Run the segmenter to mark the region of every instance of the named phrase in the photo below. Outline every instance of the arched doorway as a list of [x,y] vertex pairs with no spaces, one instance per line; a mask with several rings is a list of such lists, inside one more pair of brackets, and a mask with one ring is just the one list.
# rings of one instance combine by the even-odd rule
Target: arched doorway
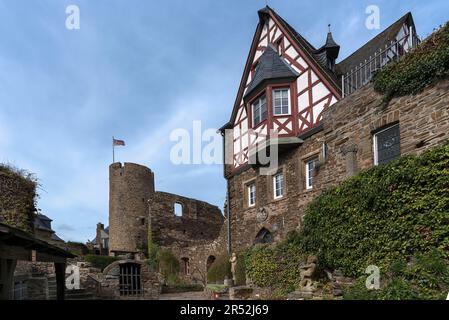
[[210,267],[213,263],[215,261],[216,257],[212,255],[210,255],[207,259],[206,265],[207,269],[207,271],[208,271]]
[[265,228],[262,228],[258,233],[254,241],[254,244],[258,244],[271,243],[273,242],[273,236],[269,230]]

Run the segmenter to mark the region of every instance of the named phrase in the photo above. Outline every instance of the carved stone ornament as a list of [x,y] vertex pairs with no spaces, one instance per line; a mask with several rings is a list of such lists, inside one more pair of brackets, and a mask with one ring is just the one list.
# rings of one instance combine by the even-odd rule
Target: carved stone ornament
[[268,216],[268,210],[265,208],[261,208],[257,213],[257,221],[259,222],[263,222],[267,220]]

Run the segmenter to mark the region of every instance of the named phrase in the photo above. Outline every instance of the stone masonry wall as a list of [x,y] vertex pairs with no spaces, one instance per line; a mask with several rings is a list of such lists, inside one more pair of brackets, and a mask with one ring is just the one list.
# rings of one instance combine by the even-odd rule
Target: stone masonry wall
[[[279,168],[284,174],[285,195],[280,199],[273,199],[272,176],[259,175],[259,168],[250,167],[231,174],[228,167],[226,171],[230,187],[230,201],[232,240],[233,251],[252,245],[259,231],[264,228],[270,231],[276,241],[280,240],[290,231],[299,227],[307,204],[325,188],[336,184],[360,170],[373,167],[373,131],[390,124],[399,123],[400,131],[401,154],[419,153],[428,148],[439,144],[449,139],[449,81],[445,80],[417,95],[394,99],[384,111],[379,106],[383,97],[374,91],[372,85],[368,85],[324,111],[321,128],[309,137],[303,136],[304,143],[300,146],[279,154]],[[319,167],[314,173],[314,187],[310,190],[305,189],[305,161],[315,157],[319,157]],[[248,203],[246,185],[256,181],[256,206],[249,208]],[[327,157],[322,156],[323,143],[327,144]]]
[[126,252],[135,252],[146,246],[147,239],[148,215],[148,206],[147,201],[154,192],[154,174],[149,168],[137,164],[129,163],[125,163],[122,167],[122,163],[115,163],[110,165],[109,172],[110,191],[109,200],[109,249],[112,255],[113,251]]
[[[205,202],[176,195],[164,192],[155,192],[151,197],[149,203],[150,207],[152,236],[154,241],[161,246],[170,246],[175,245],[181,247],[186,247],[198,241],[211,241],[217,238],[223,223],[223,217],[218,207]],[[176,216],[174,210],[175,203],[182,204],[182,216]]]

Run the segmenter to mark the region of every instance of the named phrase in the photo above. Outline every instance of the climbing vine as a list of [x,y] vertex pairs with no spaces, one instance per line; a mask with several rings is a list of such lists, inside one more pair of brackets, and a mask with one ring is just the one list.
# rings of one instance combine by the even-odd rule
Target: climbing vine
[[383,105],[384,107],[388,105],[392,98],[407,95],[419,93],[426,87],[435,83],[438,81],[449,77],[449,23],[446,23],[444,27],[433,34],[411,52],[402,57],[400,60],[391,63],[373,77],[374,88],[379,92],[384,94]]
[[36,209],[36,201],[37,195],[36,191],[37,185],[37,181],[32,174],[4,165],[0,164],[0,221],[10,225],[21,229],[25,231],[32,232],[32,223]]

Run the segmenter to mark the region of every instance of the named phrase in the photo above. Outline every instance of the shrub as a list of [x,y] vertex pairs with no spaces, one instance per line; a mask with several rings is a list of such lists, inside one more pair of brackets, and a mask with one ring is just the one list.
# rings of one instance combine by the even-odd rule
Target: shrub
[[208,271],[207,275],[208,283],[223,283],[225,277],[232,278],[231,267],[230,259],[228,254],[224,253],[224,254],[219,255],[211,265]]
[[180,283],[179,274],[180,265],[178,260],[170,250],[161,248],[157,245],[153,243],[150,243],[148,250],[149,257],[146,262],[152,271],[157,271],[162,275],[165,280],[167,285],[174,286]]
[[439,80],[449,77],[449,22],[444,27],[418,46],[417,48],[396,62],[391,63],[373,77],[374,88],[378,91],[384,94],[384,107],[394,97],[418,93],[427,86],[435,83]]
[[38,183],[34,175],[7,165],[0,164],[0,221],[9,225],[30,233],[33,232],[32,224],[35,216],[37,195],[36,190]]
[[279,297],[289,292],[294,291],[299,284],[300,278],[300,267],[304,262],[306,257],[300,247],[294,243],[290,237],[276,246],[259,245],[249,248],[246,252],[245,266],[247,275],[251,280],[255,284],[262,287],[272,287]]
[[115,261],[119,260],[118,259],[117,257],[108,256],[92,255],[86,255],[85,258],[86,261],[92,264],[93,267],[103,270],[109,265]]
[[363,300],[380,299],[384,300],[429,299],[445,299],[446,293],[449,289],[449,267],[442,253],[435,249],[429,253],[419,254],[413,259],[411,263],[407,263],[403,260],[396,261],[391,264],[389,272],[381,276],[381,286],[380,290],[367,290],[365,284],[365,277],[359,278],[356,283],[352,286],[343,290],[344,299],[357,300]]
[[166,281],[168,285],[173,285],[178,283],[179,277],[179,273],[180,267],[178,259],[174,256],[172,252],[166,249],[160,249],[157,255],[159,270],[162,275]]

